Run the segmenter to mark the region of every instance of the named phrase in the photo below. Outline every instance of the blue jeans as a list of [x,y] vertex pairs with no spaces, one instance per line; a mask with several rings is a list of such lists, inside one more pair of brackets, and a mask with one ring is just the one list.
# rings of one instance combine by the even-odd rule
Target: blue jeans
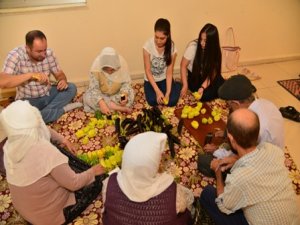
[[[150,106],[154,106],[158,105],[157,101],[156,94],[152,86],[149,81],[144,81],[144,88],[145,96],[147,101]],[[171,91],[170,95],[169,100],[168,106],[175,106],[177,103],[180,96],[181,86],[181,84],[172,80]],[[166,79],[155,83],[162,92],[164,95],[166,92]]]
[[77,90],[76,86],[72,83],[68,83],[68,87],[66,90],[62,91],[58,91],[56,86],[52,86],[49,92],[49,96],[47,95],[37,98],[33,98],[23,99],[29,101],[31,105],[37,107],[40,111],[43,119],[45,123],[47,123],[55,121],[63,115],[65,111],[64,111],[63,107],[72,101],[72,100],[76,94]]
[[220,211],[216,203],[215,202],[216,196],[217,198],[216,190],[213,186],[209,185],[205,187],[200,196],[200,201],[202,208],[204,208],[217,225],[248,225],[248,223],[244,215],[242,210],[239,210],[234,213],[228,215]]

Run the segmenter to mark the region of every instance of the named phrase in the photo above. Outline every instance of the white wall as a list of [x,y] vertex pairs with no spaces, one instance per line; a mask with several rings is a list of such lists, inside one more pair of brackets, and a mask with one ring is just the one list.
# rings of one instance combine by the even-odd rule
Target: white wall
[[222,42],[224,38],[224,32],[228,26],[233,26],[236,33],[237,44],[242,48],[240,62],[247,62],[300,56],[300,0],[254,0],[250,1],[240,0],[212,0],[208,1],[194,0],[181,1],[177,0],[154,0],[150,1],[132,0],[111,0],[107,1],[99,0],[88,0],[87,7],[4,14],[0,14],[0,58],[1,68],[8,52],[16,46],[24,44],[24,37],[28,30],[39,29],[46,34],[48,41],[48,46],[54,50],[63,69],[71,81],[87,80],[88,70],[93,60],[103,47],[111,46],[117,49],[127,60],[132,74],[139,74],[143,72],[142,47],[146,39],[153,35],[153,27],[156,20],[160,17],[168,18],[171,23],[172,36],[178,50],[178,55],[175,68],[179,68],[181,58],[186,45],[189,41],[197,37],[198,33],[205,23],[209,22],[215,24],[219,29]]

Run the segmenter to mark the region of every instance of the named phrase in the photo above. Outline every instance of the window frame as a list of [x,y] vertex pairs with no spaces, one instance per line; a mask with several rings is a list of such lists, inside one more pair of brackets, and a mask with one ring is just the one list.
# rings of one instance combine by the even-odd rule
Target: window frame
[[75,7],[86,6],[87,2],[87,0],[0,0],[0,13],[18,12],[31,11],[41,10],[48,9],[64,8]]

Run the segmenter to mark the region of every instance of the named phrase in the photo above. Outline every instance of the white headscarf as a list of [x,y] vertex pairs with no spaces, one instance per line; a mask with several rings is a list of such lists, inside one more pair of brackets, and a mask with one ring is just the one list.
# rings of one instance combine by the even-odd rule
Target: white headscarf
[[[108,79],[114,82],[122,83],[125,82],[130,82],[131,78],[129,73],[128,66],[124,58],[116,52],[116,50],[110,47],[105,47],[101,52],[96,58],[94,61],[90,70],[90,72],[102,72],[107,78]],[[115,73],[109,74],[102,70],[104,67],[108,67],[112,68],[117,71],[113,72]]]
[[167,137],[165,133],[156,133],[151,131],[136,135],[129,141],[125,147],[122,160],[122,169],[118,172],[117,179],[119,185],[124,194],[131,200],[137,202],[143,202],[149,200],[149,199],[158,195],[168,188],[174,179],[171,175],[164,173],[159,174],[158,171],[161,159],[161,156],[165,148]]
[[[30,105],[28,101],[17,100],[4,109],[3,110],[0,115],[0,121],[4,131],[8,138],[8,139],[3,148],[4,150],[4,162],[7,175],[7,179],[9,183],[18,186],[26,186],[33,183],[50,172],[55,167],[63,163],[68,163],[68,158],[61,153],[60,153],[58,149],[50,143],[50,134],[49,130],[45,124],[38,109]],[[41,143],[46,148],[36,148],[34,147]]]

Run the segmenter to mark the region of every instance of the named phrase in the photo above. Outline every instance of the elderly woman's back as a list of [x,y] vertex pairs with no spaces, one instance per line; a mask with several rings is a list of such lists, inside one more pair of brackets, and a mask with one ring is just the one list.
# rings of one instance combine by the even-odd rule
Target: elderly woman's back
[[[40,112],[26,101],[18,100],[10,105],[1,112],[0,121],[8,138],[4,146],[4,162],[6,170],[7,179],[13,204],[16,210],[29,222],[36,225],[60,225],[66,222],[70,222],[84,210],[93,199],[91,199],[78,211],[74,210],[79,203],[81,199],[75,195],[74,191],[80,191],[82,197],[86,197],[84,186],[92,184],[99,190],[99,181],[95,182],[95,176],[103,173],[103,168],[99,166],[93,167],[81,173],[75,173],[68,164],[69,158],[69,154],[64,154],[59,150],[50,142],[50,138],[66,143],[68,142],[60,135],[46,126],[42,119]],[[14,116],[18,113],[18,117]]]
[[163,133],[147,132],[138,135],[134,137],[129,141],[124,150],[122,165],[122,169],[116,173],[112,174],[104,183],[103,193],[104,207],[103,221],[104,225],[113,225],[111,224],[126,225],[160,225],[192,224],[190,211],[193,200],[193,195],[190,190],[180,185],[175,183],[173,177],[166,173],[158,173],[161,155],[165,148],[167,136]]

